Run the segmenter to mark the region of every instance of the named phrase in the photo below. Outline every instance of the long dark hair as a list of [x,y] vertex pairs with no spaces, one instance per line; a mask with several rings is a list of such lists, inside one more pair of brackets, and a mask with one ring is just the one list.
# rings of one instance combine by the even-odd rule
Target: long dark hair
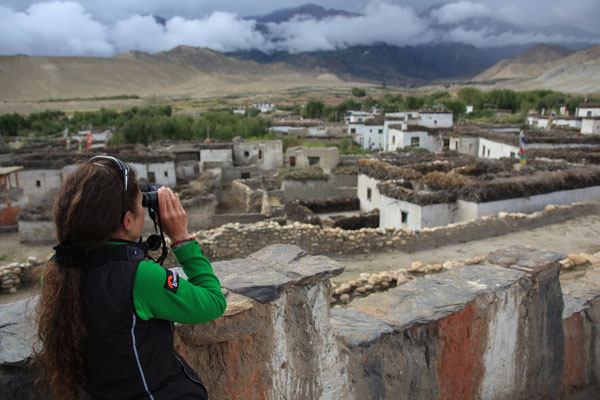
[[[83,249],[102,247],[119,227],[126,211],[135,212],[139,189],[133,169],[130,169],[126,193],[123,189],[124,182],[123,173],[114,162],[103,158],[77,165],[76,169],[68,176],[60,189],[54,205],[54,217],[59,245],[55,255],[40,272],[43,276],[41,292],[37,307],[38,339],[34,351],[38,375],[36,383],[45,395],[49,394],[55,399],[75,399],[80,397],[80,389],[85,382],[83,352],[86,331],[83,298],[83,284],[84,270],[77,260]],[[64,255],[57,258],[59,247]]]

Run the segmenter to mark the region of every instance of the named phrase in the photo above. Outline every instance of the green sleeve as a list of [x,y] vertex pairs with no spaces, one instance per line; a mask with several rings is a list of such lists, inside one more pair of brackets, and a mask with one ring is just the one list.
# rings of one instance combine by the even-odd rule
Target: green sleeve
[[[207,322],[215,319],[222,315],[226,307],[226,303],[219,280],[214,274],[209,260],[203,256],[199,244],[195,241],[186,244],[174,250],[175,255],[187,276],[188,280],[178,277],[155,262],[144,260],[139,263],[134,282],[133,299],[136,312],[141,319],[146,320],[153,318],[161,319],[190,324]],[[171,284],[176,282],[176,288]]]

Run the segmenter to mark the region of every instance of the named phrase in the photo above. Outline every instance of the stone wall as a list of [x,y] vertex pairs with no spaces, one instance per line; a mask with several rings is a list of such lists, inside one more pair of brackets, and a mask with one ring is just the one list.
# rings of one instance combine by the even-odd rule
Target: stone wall
[[[401,286],[354,301],[346,308],[329,308],[331,289],[328,279],[344,271],[342,265],[324,256],[312,256],[295,246],[276,245],[265,248],[247,258],[214,263],[213,267],[227,293],[227,309],[224,315],[212,322],[195,325],[176,324],[175,346],[199,373],[213,399],[467,399],[560,399],[562,394],[589,388],[599,382],[600,362],[598,324],[600,291],[597,284],[583,279],[565,287],[570,291],[562,296],[559,274],[564,255],[520,247],[499,250],[490,254],[480,264],[458,266],[450,271],[411,281]],[[28,368],[34,328],[25,313],[35,305],[35,299],[0,306],[0,400],[33,399],[31,372]],[[589,270],[596,275],[600,270]]]
[[16,262],[0,266],[0,293],[4,294],[9,293],[9,294],[16,293],[19,288],[33,285],[32,273],[34,269],[42,263],[34,257],[30,257],[25,261],[20,263]]
[[559,222],[571,218],[600,211],[600,206],[596,203],[582,203],[568,206],[548,206],[546,210],[529,214],[513,213],[515,214],[501,213],[493,217],[487,216],[468,222],[452,224],[443,227],[425,228],[419,231],[405,230],[397,228],[362,228],[356,231],[337,228],[322,227],[296,222],[292,225],[281,226],[278,222],[266,221],[251,225],[242,225],[238,223],[230,223],[215,229],[195,232],[206,256],[213,261],[244,257],[271,244],[294,244],[313,254],[333,254],[366,253],[380,251],[401,251],[412,252],[460,242],[496,236],[523,229],[531,229],[536,227]]
[[53,221],[30,221],[18,220],[18,229],[20,237],[20,241],[23,243],[49,244],[57,242],[56,227]]
[[334,187],[329,181],[307,181],[285,180],[282,183],[282,189],[284,192],[284,200],[285,202],[297,199],[309,199],[333,197],[350,197],[356,195],[356,187]]

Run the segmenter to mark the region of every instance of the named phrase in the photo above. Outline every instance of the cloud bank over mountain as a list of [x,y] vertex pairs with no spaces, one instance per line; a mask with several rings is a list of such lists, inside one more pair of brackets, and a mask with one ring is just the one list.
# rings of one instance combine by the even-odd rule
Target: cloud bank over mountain
[[[520,28],[500,31],[481,23],[472,23],[478,19],[495,18],[520,22],[527,4],[520,8],[510,3],[459,1],[432,8],[426,13],[418,14],[413,7],[399,5],[391,1],[371,0],[355,15],[320,18],[298,14],[289,21],[265,23],[266,29],[259,29],[256,20],[243,18],[235,12],[214,10],[200,17],[192,17],[200,11],[189,13],[182,9],[180,14],[160,19],[153,16],[161,2],[145,1],[147,13],[140,13],[133,5],[134,1],[121,1],[122,11],[118,17],[99,16],[95,8],[83,1],[57,1],[33,3],[20,11],[17,6],[0,5],[0,54],[54,55],[59,56],[112,56],[130,50],[138,50],[151,53],[168,50],[178,45],[206,47],[222,52],[257,49],[269,53],[277,51],[299,52],[336,49],[382,42],[399,46],[411,46],[444,42],[460,42],[481,47],[492,47],[516,44],[551,42],[565,43],[582,41],[582,36],[559,31],[550,33]],[[580,0],[569,5],[569,10],[577,10],[585,18],[596,17],[598,13],[596,1]],[[564,22],[570,20],[562,13],[556,12],[556,21]],[[543,10],[549,23],[555,11]],[[119,2],[102,2],[109,9]],[[543,7],[553,6],[555,0],[548,0]],[[596,34],[590,40],[598,40],[600,35]]]

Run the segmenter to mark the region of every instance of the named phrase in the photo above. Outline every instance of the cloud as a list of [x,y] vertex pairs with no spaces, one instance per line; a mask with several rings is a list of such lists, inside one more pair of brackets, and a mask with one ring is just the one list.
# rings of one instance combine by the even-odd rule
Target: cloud
[[[40,2],[31,4],[26,0],[20,0],[20,9],[0,5],[0,54],[111,56],[131,50],[138,50],[152,53],[171,49],[179,45],[206,47],[222,52],[256,49],[267,52],[280,51],[296,52],[341,49],[349,46],[366,45],[381,42],[399,46],[411,46],[443,42],[460,42],[482,47],[545,42],[572,42],[578,40],[566,30],[562,34],[540,34],[517,32],[492,31],[489,26],[460,24],[470,18],[488,16],[506,21],[527,18],[535,12],[531,1],[522,7],[511,0],[499,4],[490,0],[483,0],[479,3],[463,0],[434,9],[427,18],[421,18],[412,7],[392,3],[397,0],[372,0],[366,3],[359,16],[347,17],[339,16],[318,20],[304,16],[285,22],[267,24],[269,30],[266,34],[256,28],[256,21],[244,19],[234,12],[214,11],[215,5],[205,0],[184,0],[167,5],[163,0],[92,0]],[[575,5],[562,10],[576,9],[582,15],[598,16],[600,7],[594,6],[596,0],[577,0]],[[558,20],[560,14],[553,10],[546,10],[544,21]],[[223,0],[219,5],[232,10],[240,5],[234,0]],[[166,17],[165,25],[158,24],[151,14]],[[459,25],[451,31],[443,30],[440,25]],[[4,4],[17,3],[11,0],[4,0]],[[554,5],[559,0],[546,0]]]
[[55,2],[33,4],[24,12],[16,12],[6,7],[0,6],[0,54],[12,54],[21,53],[35,55],[85,55],[108,56],[113,54],[114,48],[108,41],[108,31],[106,27],[92,19],[91,15],[87,14],[84,9],[79,3],[71,1],[62,2],[54,1]]
[[467,1],[461,1],[456,3],[450,3],[432,11],[430,15],[434,19],[440,24],[455,24],[466,20],[472,18],[487,16],[490,14],[488,9],[483,4],[477,4]]
[[116,23],[111,38],[119,52],[135,49],[152,53],[170,49],[179,45],[186,45],[198,47],[208,47],[221,52],[228,52],[238,50],[248,50],[254,48],[261,48],[265,46],[265,40],[261,33],[255,30],[255,21],[240,20],[235,14],[221,12],[214,12],[208,17],[201,19],[187,20],[181,17],[174,17],[168,20],[164,26],[157,23],[153,17],[136,15]]
[[424,44],[434,39],[432,33],[428,31],[426,23],[416,15],[412,9],[380,1],[372,1],[367,6],[362,16],[348,17],[338,16],[317,21],[313,19],[299,18],[290,21],[277,24],[273,23],[268,24],[271,42],[268,50],[286,50],[292,53],[317,50],[332,50],[357,45],[365,45],[377,42],[383,42],[400,46]]

